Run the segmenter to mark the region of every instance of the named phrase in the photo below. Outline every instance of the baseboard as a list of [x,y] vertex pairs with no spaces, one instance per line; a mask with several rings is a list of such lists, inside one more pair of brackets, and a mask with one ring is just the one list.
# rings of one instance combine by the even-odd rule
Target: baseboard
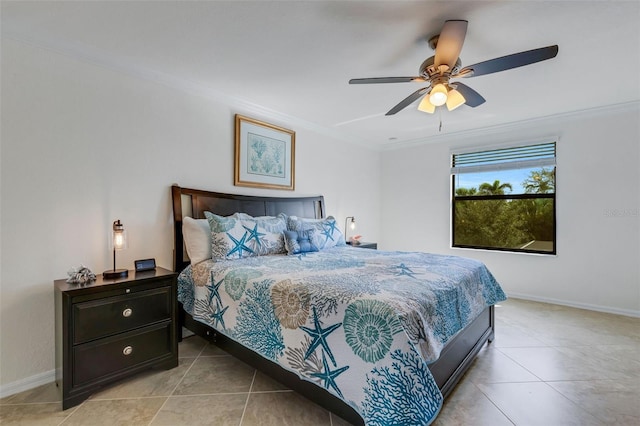
[[41,373],[10,383],[4,385],[0,385],[0,398],[2,398],[21,392],[32,389],[45,384],[55,381],[55,370],[51,370],[46,372]]
[[622,309],[605,306],[589,304],[556,299],[536,296],[514,292],[509,292],[508,296],[511,297],[526,300],[560,305],[582,309],[583,309],[632,317],[640,318],[640,310]]

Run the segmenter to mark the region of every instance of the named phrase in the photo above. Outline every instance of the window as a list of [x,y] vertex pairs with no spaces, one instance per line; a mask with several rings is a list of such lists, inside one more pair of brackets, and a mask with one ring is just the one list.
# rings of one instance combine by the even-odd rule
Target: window
[[550,254],[556,254],[555,206],[556,184],[556,142],[475,152],[453,153],[452,158],[452,246],[456,247]]

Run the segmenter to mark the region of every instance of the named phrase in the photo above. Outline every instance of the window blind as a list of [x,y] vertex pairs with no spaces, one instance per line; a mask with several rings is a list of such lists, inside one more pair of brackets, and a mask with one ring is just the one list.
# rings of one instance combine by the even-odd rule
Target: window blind
[[457,153],[452,155],[452,163],[451,174],[472,173],[499,170],[527,168],[550,166],[556,166],[556,141],[546,143],[481,151]]

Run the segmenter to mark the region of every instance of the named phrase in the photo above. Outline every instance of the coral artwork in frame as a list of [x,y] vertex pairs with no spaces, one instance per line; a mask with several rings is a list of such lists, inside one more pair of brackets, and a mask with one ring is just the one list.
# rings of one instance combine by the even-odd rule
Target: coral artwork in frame
[[236,114],[235,119],[235,162],[234,185],[251,187],[277,189],[294,190],[295,182],[295,132],[290,130]]

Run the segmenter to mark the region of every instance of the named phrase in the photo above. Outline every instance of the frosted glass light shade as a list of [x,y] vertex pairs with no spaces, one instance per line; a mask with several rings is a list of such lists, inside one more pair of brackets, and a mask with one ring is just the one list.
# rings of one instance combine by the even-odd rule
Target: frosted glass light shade
[[418,110],[428,113],[432,114],[435,112],[435,108],[436,108],[429,100],[429,96],[424,96],[418,107]]
[[454,89],[451,89],[448,93],[446,104],[449,111],[453,110],[464,104],[466,100],[461,93]]
[[435,106],[439,106],[444,105],[447,101],[447,89],[442,83],[438,83],[431,91],[429,97],[429,101]]

